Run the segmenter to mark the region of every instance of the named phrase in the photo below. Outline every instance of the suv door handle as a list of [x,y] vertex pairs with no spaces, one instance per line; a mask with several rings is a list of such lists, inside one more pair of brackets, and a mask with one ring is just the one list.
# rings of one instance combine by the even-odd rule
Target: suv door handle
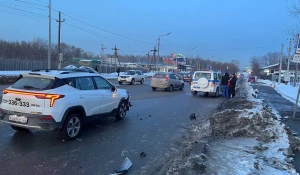
[[85,97],[83,96],[79,96],[80,99],[83,99]]

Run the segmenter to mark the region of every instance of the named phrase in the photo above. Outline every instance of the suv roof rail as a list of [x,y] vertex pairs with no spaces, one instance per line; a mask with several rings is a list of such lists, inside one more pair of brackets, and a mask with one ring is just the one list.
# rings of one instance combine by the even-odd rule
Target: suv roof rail
[[63,70],[61,71],[64,71],[59,74],[62,74],[77,73],[79,72],[94,73],[93,71],[84,69],[77,68],[77,69]]

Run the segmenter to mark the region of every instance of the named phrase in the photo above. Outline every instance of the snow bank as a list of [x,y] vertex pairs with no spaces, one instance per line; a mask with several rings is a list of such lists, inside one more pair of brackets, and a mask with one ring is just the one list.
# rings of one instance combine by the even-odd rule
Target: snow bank
[[189,144],[185,145],[185,150],[181,151],[180,155],[171,162],[166,174],[246,174],[298,174],[291,163],[293,155],[291,149],[289,137],[282,123],[278,119],[278,114],[274,111],[262,105],[262,100],[256,98],[251,94],[256,93],[245,79],[240,79],[237,88],[239,91],[239,98],[231,99],[224,103],[220,109],[225,109],[212,115],[208,122],[200,126],[193,126],[191,130],[193,135],[189,137]]

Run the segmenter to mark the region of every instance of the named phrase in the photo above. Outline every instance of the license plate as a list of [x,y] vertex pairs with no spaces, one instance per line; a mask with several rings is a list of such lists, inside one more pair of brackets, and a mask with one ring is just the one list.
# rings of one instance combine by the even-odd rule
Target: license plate
[[23,102],[20,100],[21,101],[13,100],[9,100],[3,99],[2,102],[5,103],[9,104],[10,105],[19,106],[26,107],[30,107],[30,103],[28,102]]
[[25,124],[28,122],[28,118],[24,116],[10,115],[9,117],[9,121],[13,121]]

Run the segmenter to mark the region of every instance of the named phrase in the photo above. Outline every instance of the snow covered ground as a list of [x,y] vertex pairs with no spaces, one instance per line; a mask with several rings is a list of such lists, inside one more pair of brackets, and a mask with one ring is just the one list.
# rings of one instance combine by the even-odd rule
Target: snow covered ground
[[[282,84],[284,83],[278,84],[277,82],[273,82],[269,80],[263,80],[259,79],[258,81],[260,84],[261,85],[265,85],[275,87],[275,90],[279,93],[285,98],[290,101],[294,103],[296,103],[296,100],[298,91],[298,87],[291,86],[290,84],[284,85],[286,84]],[[298,103],[298,106],[300,106],[300,100]]]

